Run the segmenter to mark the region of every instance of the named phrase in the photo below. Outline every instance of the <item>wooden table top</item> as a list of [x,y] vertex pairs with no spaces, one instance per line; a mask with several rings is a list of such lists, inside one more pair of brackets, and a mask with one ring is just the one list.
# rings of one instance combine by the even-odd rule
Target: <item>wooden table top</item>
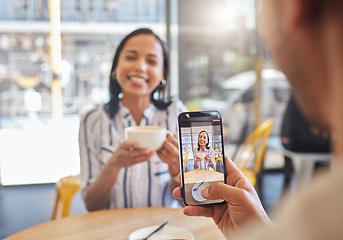
[[213,182],[218,181],[224,181],[224,174],[216,171],[210,170],[194,170],[192,171],[187,172],[184,174],[185,178],[185,183],[195,183],[199,181]]
[[218,240],[225,239],[220,231],[211,219],[202,217],[188,217],[183,214],[182,209],[162,208],[131,208],[127,209],[117,209],[97,211],[51,221],[32,227],[17,233],[7,238],[7,240],[24,239],[86,239],[104,239],[127,240],[129,236],[134,230],[151,225],[159,225],[166,221],[169,221],[169,226],[173,226],[185,228],[191,232],[196,240],[210,240],[214,239]]

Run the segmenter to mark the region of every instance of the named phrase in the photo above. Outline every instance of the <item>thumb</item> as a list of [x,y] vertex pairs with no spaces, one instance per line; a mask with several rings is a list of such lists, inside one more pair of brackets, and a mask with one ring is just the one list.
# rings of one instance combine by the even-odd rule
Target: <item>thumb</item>
[[232,204],[242,201],[247,197],[248,192],[243,189],[217,182],[217,183],[203,189],[201,193],[203,197],[209,200],[215,200],[220,199]]

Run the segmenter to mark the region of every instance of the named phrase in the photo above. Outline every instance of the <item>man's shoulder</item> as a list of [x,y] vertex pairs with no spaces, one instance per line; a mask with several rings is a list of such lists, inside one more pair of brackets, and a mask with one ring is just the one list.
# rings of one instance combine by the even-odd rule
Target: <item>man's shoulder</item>
[[338,174],[334,174],[330,172],[319,174],[310,184],[304,185],[284,198],[282,203],[270,218],[276,223],[271,226],[249,226],[244,233],[238,235],[236,239],[257,239],[261,240],[282,239],[299,239],[303,240],[322,239],[343,239],[343,229],[342,225],[343,219],[343,167],[337,169]]
[[280,213],[280,223],[277,219],[278,228],[292,228],[299,232],[295,236],[299,237],[303,235],[303,239],[343,239],[343,229],[341,225],[343,221],[343,168],[340,166],[336,173],[329,171],[318,174],[310,184],[301,186],[295,193],[292,193],[289,197],[289,205],[285,202],[283,209]]

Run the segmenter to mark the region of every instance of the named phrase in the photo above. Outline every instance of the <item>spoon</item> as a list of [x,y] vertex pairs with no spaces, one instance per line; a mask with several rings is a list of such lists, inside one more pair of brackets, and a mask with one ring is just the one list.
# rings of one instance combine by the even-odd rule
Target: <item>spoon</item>
[[159,231],[166,225],[168,224],[168,221],[167,221],[161,225],[155,230],[146,237],[141,240],[147,240],[153,235]]
[[197,191],[199,188],[204,182],[204,179],[197,187],[193,189],[193,191]]

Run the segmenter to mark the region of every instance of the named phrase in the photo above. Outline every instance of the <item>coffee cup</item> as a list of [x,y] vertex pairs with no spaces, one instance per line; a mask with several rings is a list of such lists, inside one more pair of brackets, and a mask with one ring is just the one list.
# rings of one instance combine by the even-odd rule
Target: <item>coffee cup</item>
[[141,148],[146,148],[152,151],[155,151],[159,149],[163,146],[163,144],[166,139],[168,132],[164,127],[156,126],[137,126],[135,127],[131,127],[125,128],[125,140],[129,142],[134,142],[138,143],[140,149]]
[[203,152],[200,152],[195,155],[200,158],[201,158],[202,161],[205,157],[207,153]]

